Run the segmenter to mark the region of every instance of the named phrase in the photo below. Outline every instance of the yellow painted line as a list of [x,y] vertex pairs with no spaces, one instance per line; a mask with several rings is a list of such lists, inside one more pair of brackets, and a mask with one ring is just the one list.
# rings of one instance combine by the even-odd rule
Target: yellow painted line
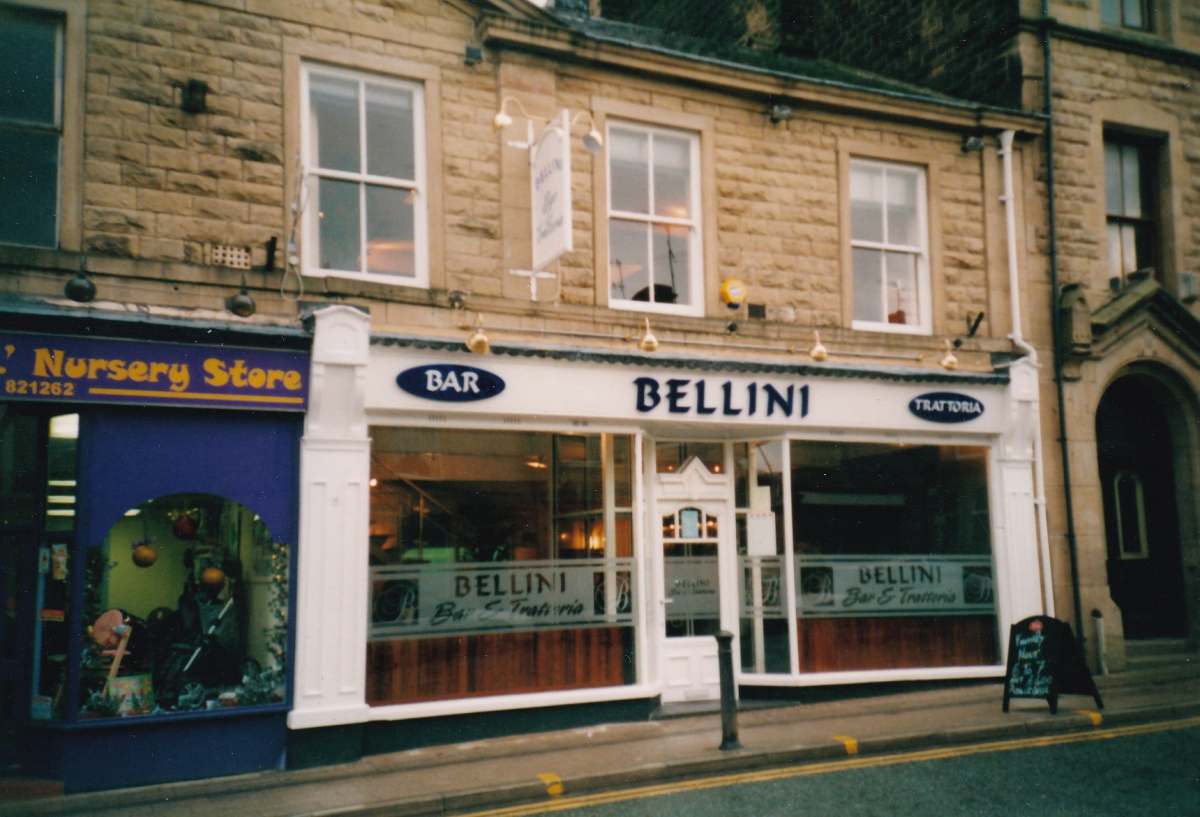
[[1102,725],[1103,717],[1099,712],[1088,710],[1076,710],[1076,713],[1089,717],[1094,727]]
[[830,739],[840,742],[844,745],[847,755],[857,755],[858,751],[858,743],[856,739],[852,737],[843,735],[833,735]]
[[653,785],[623,790],[561,798],[553,802],[501,808],[471,813],[464,817],[524,817],[592,806],[609,804],[664,795],[816,775],[847,770],[890,766],[1015,750],[1109,739],[1200,727],[1200,716],[1183,719],[1099,730],[933,749],[870,757],[858,757]]
[[186,399],[202,399],[224,401],[299,404],[303,403],[303,398],[263,395],[237,395],[182,392],[172,392],[149,390],[117,389],[94,387],[88,389],[89,394],[113,396],[159,397]]
[[563,785],[560,777],[552,773],[543,773],[536,775],[546,786],[548,796],[553,797],[560,797],[563,793]]

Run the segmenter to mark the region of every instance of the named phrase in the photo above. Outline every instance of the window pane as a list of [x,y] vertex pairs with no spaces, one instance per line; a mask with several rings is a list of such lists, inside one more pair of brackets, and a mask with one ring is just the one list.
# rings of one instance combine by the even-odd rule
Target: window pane
[[315,193],[309,206],[317,209],[319,241],[319,266],[323,269],[361,271],[361,248],[359,184],[351,182],[318,178],[314,180]]
[[1146,27],[1146,22],[1142,6],[1142,0],[1122,0],[1123,4],[1124,17],[1123,22],[1126,27],[1142,29]]
[[1113,143],[1105,143],[1104,148],[1105,176],[1104,180],[1105,190],[1106,212],[1110,214],[1123,215],[1123,203],[1121,161],[1121,146]]
[[367,272],[412,277],[415,273],[413,193],[406,189],[367,185],[366,190],[367,222]]
[[888,252],[885,256],[888,286],[887,291],[887,322],[893,324],[901,324],[916,325],[919,318],[916,261],[916,256],[912,254]]
[[1110,278],[1121,278],[1123,271],[1121,240],[1121,225],[1114,221],[1109,221],[1107,225],[1108,260],[1108,274]]
[[10,406],[0,410],[0,528],[30,524],[36,521],[40,491],[38,467],[38,419],[36,415],[14,413]]
[[312,160],[321,168],[351,172],[360,172],[360,143],[358,97],[359,87],[357,82],[313,74],[309,75],[311,111],[310,129],[313,152]]
[[614,435],[612,439],[614,455],[614,505],[619,508],[631,507],[633,503],[633,491],[632,470],[633,466],[632,437],[623,435]]
[[690,216],[690,158],[691,146],[688,140],[671,137],[657,136],[654,142],[654,194],[656,214],[673,218],[686,218]]
[[1140,170],[1141,152],[1137,147],[1129,145],[1121,146],[1122,168],[1123,215],[1138,218],[1143,217]]
[[882,251],[853,248],[852,253],[854,284],[854,320],[878,322],[882,321],[883,312],[881,300],[882,296]]
[[58,43],[59,22],[56,18],[8,9],[0,9],[0,119],[8,119],[54,126],[58,123],[57,95]]
[[1101,21],[1106,24],[1115,25],[1120,25],[1121,21],[1120,6],[1122,0],[1101,0],[1100,7]]
[[[656,303],[688,304],[690,299],[689,284],[689,253],[688,230],[682,227],[655,227],[653,236],[654,246],[654,279],[655,283],[652,300]],[[635,295],[636,301],[644,299]]]
[[367,84],[366,92],[367,162],[369,174],[411,180],[415,179],[413,97],[412,92],[404,89]]
[[0,242],[52,248],[57,245],[57,216],[59,135],[51,133],[36,133],[0,127]]
[[850,176],[851,216],[852,240],[883,242],[882,175],[881,170],[860,165],[851,164]]
[[610,160],[610,186],[611,210],[649,214],[649,198],[648,135],[614,128],[610,132],[609,154]]
[[919,231],[918,192],[918,176],[915,172],[889,171],[886,176],[887,200],[887,239],[888,244],[896,245],[919,246],[921,242]]
[[649,225],[613,219],[610,223],[609,235],[610,269],[610,298],[629,301],[647,290],[649,277],[648,238]]

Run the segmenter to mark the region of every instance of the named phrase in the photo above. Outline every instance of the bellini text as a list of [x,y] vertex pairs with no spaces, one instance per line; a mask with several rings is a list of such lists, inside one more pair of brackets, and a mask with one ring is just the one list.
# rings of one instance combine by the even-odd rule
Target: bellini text
[[637,412],[651,412],[665,401],[667,412],[674,414],[712,415],[719,413],[724,416],[755,416],[760,409],[769,417],[779,413],[786,417],[795,416],[802,418],[807,416],[809,408],[809,386],[781,385],[753,383],[735,385],[731,380],[717,385],[702,379],[669,379],[662,383],[651,377],[635,378]]

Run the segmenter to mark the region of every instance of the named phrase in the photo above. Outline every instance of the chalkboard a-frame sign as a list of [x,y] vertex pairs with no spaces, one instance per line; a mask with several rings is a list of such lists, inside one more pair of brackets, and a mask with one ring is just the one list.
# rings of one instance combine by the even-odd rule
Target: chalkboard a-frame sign
[[1091,695],[1099,708],[1103,709],[1103,703],[1070,627],[1066,622],[1045,616],[1033,616],[1011,626],[1002,710],[1008,712],[1010,698],[1046,698],[1052,714],[1057,714],[1057,698],[1063,694]]

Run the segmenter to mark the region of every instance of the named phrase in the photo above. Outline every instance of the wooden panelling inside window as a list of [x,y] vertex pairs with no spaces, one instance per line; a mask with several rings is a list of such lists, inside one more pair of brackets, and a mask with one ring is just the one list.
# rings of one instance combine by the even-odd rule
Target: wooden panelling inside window
[[801,672],[825,672],[926,667],[995,665],[998,661],[997,625],[994,616],[941,616],[937,617],[899,617],[804,619],[797,621]]

